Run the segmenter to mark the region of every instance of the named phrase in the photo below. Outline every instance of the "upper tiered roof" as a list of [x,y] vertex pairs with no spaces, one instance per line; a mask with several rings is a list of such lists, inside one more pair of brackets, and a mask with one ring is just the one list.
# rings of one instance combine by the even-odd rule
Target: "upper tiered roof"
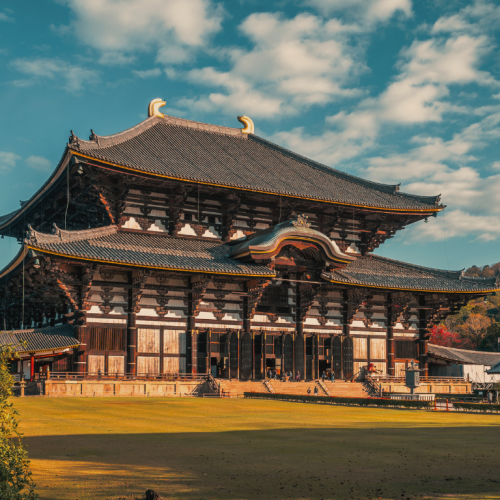
[[18,221],[65,175],[67,163],[72,156],[93,160],[100,165],[112,165],[118,171],[140,173],[162,178],[245,191],[374,210],[416,214],[422,216],[431,215],[443,209],[439,196],[419,196],[399,192],[399,184],[388,185],[365,180],[318,163],[270,142],[254,134],[253,127],[237,128],[217,126],[160,114],[151,116],[132,128],[110,136],[100,136],[91,131],[90,140],[82,140],[72,133],[68,144],[58,165],[53,173],[38,191],[17,210],[0,217],[0,230],[6,230],[14,221]]
[[88,142],[72,136],[68,145],[73,154],[119,166],[132,170],[164,177],[238,189],[363,207],[435,212],[441,209],[438,196],[416,196],[399,192],[399,185],[386,185],[365,180],[339,171],[299,155],[250,133],[242,133],[241,129],[217,126],[166,116],[162,118],[152,116],[136,126],[115,135],[104,137],[93,134]]

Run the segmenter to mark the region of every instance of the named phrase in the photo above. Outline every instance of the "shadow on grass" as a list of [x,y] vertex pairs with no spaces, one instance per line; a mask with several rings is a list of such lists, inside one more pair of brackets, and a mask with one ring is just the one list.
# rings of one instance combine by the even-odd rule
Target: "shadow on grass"
[[166,497],[190,500],[202,498],[246,499],[289,498],[346,499],[435,497],[445,495],[449,498],[500,498],[500,481],[497,470],[500,459],[500,435],[496,427],[478,427],[437,428],[330,429],[290,429],[217,432],[135,434],[113,434],[25,437],[42,498],[60,499],[77,498],[135,498],[150,487]]

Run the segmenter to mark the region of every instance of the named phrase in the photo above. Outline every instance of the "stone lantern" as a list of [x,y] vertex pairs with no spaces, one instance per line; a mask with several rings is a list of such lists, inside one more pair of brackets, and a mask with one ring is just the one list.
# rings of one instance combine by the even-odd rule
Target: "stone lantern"
[[411,390],[411,394],[414,395],[414,389],[420,385],[420,370],[415,367],[413,359],[409,368],[405,371],[406,375],[406,379],[405,384]]

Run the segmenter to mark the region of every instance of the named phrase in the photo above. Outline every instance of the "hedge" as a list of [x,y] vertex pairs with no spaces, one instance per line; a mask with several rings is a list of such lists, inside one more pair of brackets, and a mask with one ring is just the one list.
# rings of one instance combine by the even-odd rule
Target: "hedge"
[[479,411],[500,412],[500,404],[476,403],[457,402],[453,402],[453,408],[456,409]]
[[364,406],[404,407],[405,408],[428,408],[435,404],[431,401],[420,401],[402,400],[375,398],[360,398],[338,397],[323,396],[301,395],[280,394],[244,392],[245,398],[251,398],[268,399],[286,401],[294,401],[335,404],[350,404]]

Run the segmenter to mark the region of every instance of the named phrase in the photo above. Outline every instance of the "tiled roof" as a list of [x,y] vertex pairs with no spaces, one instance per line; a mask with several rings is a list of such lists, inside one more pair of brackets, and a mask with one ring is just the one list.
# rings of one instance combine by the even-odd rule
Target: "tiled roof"
[[413,265],[373,255],[363,257],[359,257],[345,268],[323,273],[324,279],[334,282],[377,288],[445,292],[479,293],[500,290],[500,284],[495,283],[495,279],[472,278],[464,276],[461,271],[446,271]]
[[494,365],[491,369],[486,372],[489,374],[500,374],[500,361]]
[[500,363],[500,353],[487,352],[467,350],[440,346],[432,344],[428,344],[428,354],[433,357],[450,361],[454,361],[460,364],[473,364],[489,366],[495,365],[496,363]]
[[164,119],[153,116],[134,127],[121,133],[106,137],[93,135],[93,140],[85,141],[72,136],[69,146],[74,153],[81,153],[92,158],[156,175],[248,190],[279,194],[333,202],[399,210],[437,210],[439,198],[404,194],[399,192],[399,185],[386,185],[364,180],[328,167],[303,157],[252,134],[242,134],[240,129],[216,126],[165,116]]
[[54,254],[96,261],[162,269],[180,270],[249,276],[274,276],[274,272],[265,266],[241,263],[229,257],[230,247],[217,240],[213,241],[153,234],[136,233],[132,231],[119,231],[115,225],[107,227],[82,231],[63,231],[56,228],[56,234],[46,234],[31,230],[25,242],[31,248],[54,253]]
[[293,239],[313,241],[320,245],[325,252],[326,258],[344,263],[355,260],[355,257],[347,255],[341,252],[336,243],[332,241],[329,237],[322,233],[309,227],[306,216],[302,215],[298,215],[293,220],[289,220],[270,228],[259,231],[250,236],[244,241],[233,245],[230,254],[236,258],[250,254],[253,256],[255,252],[259,254],[268,253],[274,251],[283,241]]
[[[74,328],[70,325],[63,325],[59,326],[21,330],[6,331],[0,332],[0,346],[11,345],[20,353],[24,353],[59,350],[78,346],[80,343],[74,336]],[[26,341],[26,345],[22,344]]]

